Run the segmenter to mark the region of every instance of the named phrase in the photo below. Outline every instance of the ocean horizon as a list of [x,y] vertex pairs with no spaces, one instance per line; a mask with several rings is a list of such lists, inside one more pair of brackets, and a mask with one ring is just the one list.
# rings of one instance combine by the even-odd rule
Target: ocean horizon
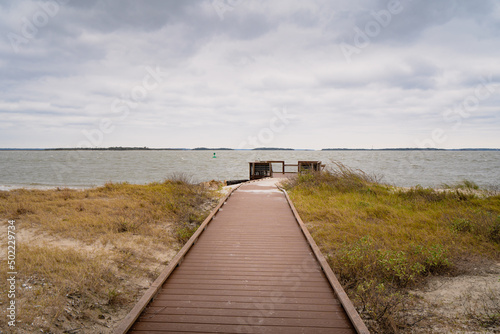
[[23,187],[43,188],[48,187],[67,187],[82,188],[100,186],[108,182],[126,182],[136,184],[159,182],[176,175],[182,174],[194,182],[234,180],[249,179],[248,163],[252,161],[273,160],[282,160],[289,164],[293,164],[300,160],[322,161],[328,168],[332,168],[335,162],[339,162],[351,168],[358,169],[375,176],[383,183],[397,186],[408,187],[419,185],[426,187],[438,187],[444,184],[453,184],[468,180],[481,186],[491,188],[500,187],[500,152],[496,150],[370,150],[325,150],[317,151],[295,150],[221,150],[192,150],[0,150],[0,189],[6,190]]

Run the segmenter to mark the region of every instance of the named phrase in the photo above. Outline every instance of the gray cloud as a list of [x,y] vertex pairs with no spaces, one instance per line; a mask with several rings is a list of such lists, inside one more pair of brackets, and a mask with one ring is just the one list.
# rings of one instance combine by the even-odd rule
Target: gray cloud
[[[498,39],[500,7],[496,1],[475,2],[456,0],[424,1],[400,0],[398,13],[382,19],[391,1],[378,0],[254,1],[221,1],[226,10],[221,17],[211,1],[78,1],[60,2],[56,14],[42,9],[57,0],[34,1],[5,1],[0,6],[0,118],[0,147],[75,146],[88,139],[84,134],[99,131],[102,120],[111,122],[113,130],[103,134],[99,146],[129,145],[158,147],[173,146],[237,146],[269,125],[275,115],[273,110],[286,108],[296,116],[266,144],[299,147],[345,146],[349,147],[416,146],[436,128],[442,128],[449,134],[446,142],[435,143],[441,147],[469,146],[466,140],[488,147],[500,147],[498,78],[500,74]],[[479,86],[484,97],[466,111],[444,114],[462,103],[472,103]],[[159,69],[160,83],[150,77],[148,69]],[[355,49],[347,62],[342,43]],[[355,39],[359,31],[366,35],[361,46]],[[28,37],[29,24],[36,26]]]

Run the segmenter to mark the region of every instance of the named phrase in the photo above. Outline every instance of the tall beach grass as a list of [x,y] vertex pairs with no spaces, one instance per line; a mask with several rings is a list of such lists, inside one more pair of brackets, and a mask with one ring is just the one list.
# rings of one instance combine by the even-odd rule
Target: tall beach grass
[[434,275],[453,275],[465,270],[464,264],[472,264],[479,259],[499,261],[500,257],[500,196],[482,192],[470,182],[444,190],[437,190],[418,186],[408,189],[401,189],[379,183],[376,178],[336,162],[335,168],[326,172],[303,174],[285,184],[290,196],[314,238],[373,333],[396,333],[412,324],[409,314],[413,305],[407,289],[418,286]]

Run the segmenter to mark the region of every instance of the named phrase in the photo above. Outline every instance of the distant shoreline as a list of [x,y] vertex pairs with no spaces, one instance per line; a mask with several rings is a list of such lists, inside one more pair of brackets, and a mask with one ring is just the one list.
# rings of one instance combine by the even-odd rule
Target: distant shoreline
[[500,148],[465,148],[453,149],[431,148],[379,148],[375,149],[357,148],[327,148],[319,150],[311,149],[274,148],[237,149],[227,148],[208,148],[204,147],[194,148],[159,148],[137,147],[115,147],[101,148],[95,147],[97,148],[0,148],[0,151],[321,151],[398,151],[500,151]]

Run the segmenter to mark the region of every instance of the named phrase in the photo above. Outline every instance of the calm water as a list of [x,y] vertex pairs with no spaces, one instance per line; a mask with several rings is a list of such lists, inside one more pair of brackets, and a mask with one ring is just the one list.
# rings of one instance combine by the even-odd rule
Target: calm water
[[98,186],[110,181],[143,184],[155,181],[161,181],[175,173],[183,173],[189,176],[195,181],[248,179],[248,162],[259,160],[284,160],[288,163],[295,163],[299,160],[319,160],[331,166],[331,161],[339,161],[348,166],[361,169],[368,173],[378,175],[383,182],[399,186],[413,186],[419,184],[423,186],[438,186],[444,183],[455,183],[465,179],[473,181],[482,186],[500,186],[500,152],[488,151],[326,151],[217,151],[217,159],[212,158],[214,151],[0,151],[0,189],[11,189],[17,187],[51,187],[56,186],[79,187]]

